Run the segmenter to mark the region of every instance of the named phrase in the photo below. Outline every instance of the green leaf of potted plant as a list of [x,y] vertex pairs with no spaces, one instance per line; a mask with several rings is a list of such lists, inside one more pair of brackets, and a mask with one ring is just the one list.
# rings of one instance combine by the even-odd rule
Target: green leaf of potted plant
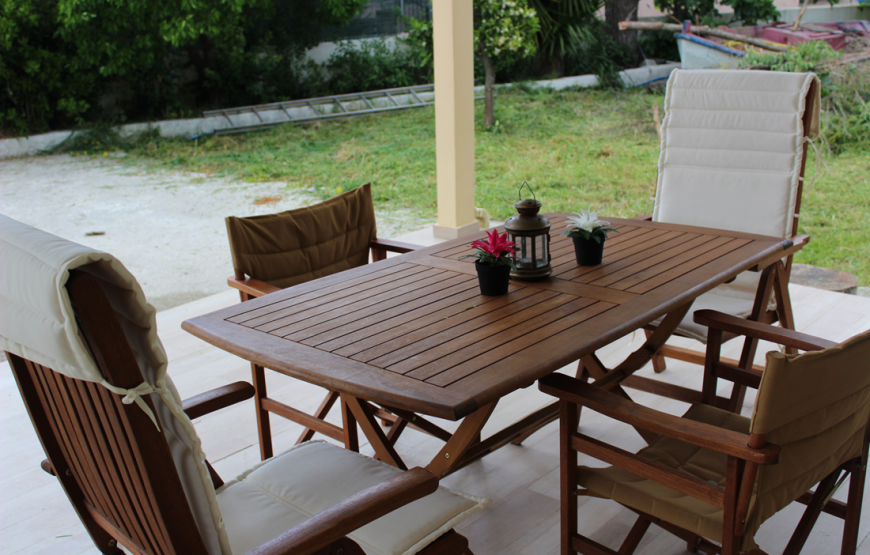
[[598,219],[598,212],[582,210],[579,214],[569,217],[568,230],[564,233],[573,239],[576,258],[579,265],[584,266],[593,266],[601,263],[603,254],[604,243],[609,231],[619,232],[610,227],[610,222]]
[[506,294],[508,290],[510,272],[515,266],[514,256],[517,249],[513,241],[508,240],[507,233],[500,234],[494,228],[491,232],[487,232],[487,240],[475,240],[471,245],[475,249],[474,253],[462,256],[476,258],[475,262],[481,294],[489,296],[497,296]]

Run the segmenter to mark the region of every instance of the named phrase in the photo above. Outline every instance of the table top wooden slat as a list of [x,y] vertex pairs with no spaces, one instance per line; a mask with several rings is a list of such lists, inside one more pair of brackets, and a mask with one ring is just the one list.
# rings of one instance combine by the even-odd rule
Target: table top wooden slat
[[528,292],[505,296],[505,300],[476,307],[471,307],[452,318],[439,320],[411,334],[402,335],[391,341],[368,350],[365,356],[357,355],[351,357],[381,368],[386,368],[409,357],[453,340],[461,340],[463,336],[488,325],[497,326],[505,319],[526,309],[532,309],[548,299],[556,297],[558,293],[527,287]]
[[369,309],[367,305],[360,308],[354,307],[354,311],[341,309],[329,314],[330,318],[316,325],[307,324],[298,331],[282,335],[288,340],[301,342],[315,346],[344,335],[359,323],[367,328],[387,319],[394,313],[391,309],[395,308],[401,313],[424,307],[431,311],[431,306],[447,297],[466,292],[470,296],[478,293],[475,282],[467,275],[455,274],[445,279],[436,279],[434,283],[420,282],[420,288],[379,302],[377,310]]
[[629,292],[638,293],[645,293],[684,274],[689,271],[715,260],[737,249],[745,244],[747,240],[739,239],[727,240],[723,239],[713,239],[704,245],[695,248],[638,272],[631,276],[608,286],[617,289],[625,289]]
[[788,242],[764,236],[636,220],[610,220],[621,231],[606,240],[603,263],[593,267],[577,267],[571,239],[564,235],[566,216],[547,214],[552,223],[551,248],[554,276],[539,282],[512,281],[508,295],[488,298],[479,294],[475,266],[465,255],[472,252],[470,243],[484,234],[435,246],[317,280],[184,322],[184,329],[238,355],[288,375],[389,406],[455,420],[627,334],[782,251]]
[[358,300],[405,285],[414,283],[435,273],[431,268],[412,266],[384,275],[370,277],[364,282],[355,287],[349,288],[341,284],[312,293],[298,299],[290,306],[282,302],[253,318],[237,319],[236,322],[246,326],[268,332],[293,322],[295,318],[301,318],[350,304]]
[[383,276],[394,277],[406,270],[411,270],[416,272],[423,271],[418,266],[392,260],[386,260],[383,265],[367,265],[359,268],[355,268],[353,277],[341,276],[347,278],[345,282],[335,277],[342,274],[336,274],[298,285],[284,290],[279,298],[268,298],[261,302],[240,305],[233,317],[227,320],[237,323],[246,323],[262,316],[267,316],[283,309],[297,306],[301,303],[323,297],[330,292],[337,293],[332,287],[336,287],[340,290],[351,291],[360,287],[365,287],[372,280]]
[[[522,321],[500,333],[491,335],[483,340],[473,342],[465,347],[454,350],[441,358],[431,361],[424,365],[419,365],[410,372],[403,372],[405,375],[440,385],[447,385],[492,363],[493,359],[504,358],[521,349],[537,330],[548,327],[552,322],[557,325],[548,328],[555,329],[570,322],[569,316],[597,303],[588,299],[576,298],[566,303],[563,298],[551,299],[551,301],[562,301],[540,317]],[[444,375],[446,379],[432,380],[440,375]]]
[[421,293],[423,289],[455,278],[459,274],[429,268],[424,271],[398,281],[379,282],[378,286],[346,297],[346,299],[333,301],[285,316],[257,328],[292,340],[291,335],[323,323],[328,322],[345,314],[365,313],[376,305],[379,311],[382,305],[392,305],[403,301],[408,302]]
[[[511,306],[505,307],[505,315],[492,313],[477,319],[477,327],[436,346],[427,348],[423,351],[386,367],[390,370],[424,380],[465,360],[469,350],[474,353],[495,349],[528,331],[532,331],[537,326],[544,325],[561,314],[560,308],[569,304],[573,301],[586,301],[572,296],[548,292],[542,292],[529,298],[531,302],[528,307],[518,310]],[[552,294],[550,298],[541,299],[541,296]],[[422,370],[422,365],[428,368]]]
[[[467,276],[468,282],[462,284],[469,287],[456,293],[447,290],[443,292],[444,296],[436,302],[413,308],[404,313],[401,308],[391,309],[382,313],[384,319],[380,321],[372,320],[370,324],[363,321],[358,321],[339,328],[329,335],[324,334],[327,341],[315,344],[312,337],[309,341],[323,350],[336,353],[343,356],[350,356],[389,340],[399,335],[413,331],[438,320],[451,317],[466,310],[468,306],[476,306],[495,301],[495,299],[480,294],[476,278],[472,276]],[[517,286],[511,286],[509,293],[518,290]]]
[[709,240],[711,236],[685,233],[674,237],[659,236],[665,241],[656,244],[644,243],[640,246],[646,247],[633,252],[623,251],[623,257],[615,257],[606,265],[599,267],[588,267],[589,269],[572,278],[567,275],[563,278],[582,283],[588,283],[599,286],[605,287],[650,266],[654,265],[659,261],[675,256],[703,244]]

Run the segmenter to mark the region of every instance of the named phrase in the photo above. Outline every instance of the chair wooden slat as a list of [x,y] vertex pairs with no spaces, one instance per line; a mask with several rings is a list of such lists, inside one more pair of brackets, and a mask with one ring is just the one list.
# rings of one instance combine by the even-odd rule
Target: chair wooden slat
[[116,464],[125,488],[128,493],[130,506],[135,513],[134,525],[138,526],[139,541],[143,545],[150,545],[152,550],[158,541],[148,519],[152,507],[144,507],[142,502],[145,497],[141,474],[130,469],[129,464],[133,459],[127,438],[122,433],[122,428],[119,424],[117,399],[112,398],[112,393],[101,388],[93,393],[99,397],[101,402],[95,402],[97,413],[101,421],[112,423],[107,428],[107,436],[115,457]]
[[[131,500],[119,479],[115,462],[100,422],[95,418],[96,408],[92,402],[89,389],[95,384],[87,385],[64,377],[79,423],[84,434],[82,438],[87,446],[89,457],[101,483],[105,485],[105,491],[110,497],[109,505],[119,529],[134,542],[141,545],[143,541],[137,519],[131,511]],[[97,396],[97,401],[101,404],[102,400]]]

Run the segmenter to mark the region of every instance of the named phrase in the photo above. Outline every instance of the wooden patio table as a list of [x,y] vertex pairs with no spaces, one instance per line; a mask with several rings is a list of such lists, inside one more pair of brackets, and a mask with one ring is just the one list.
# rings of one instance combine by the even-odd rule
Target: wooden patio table
[[[618,232],[606,240],[602,265],[581,268],[575,261],[572,241],[564,234],[566,215],[550,214],[553,276],[538,282],[512,281],[508,295],[493,298],[480,295],[473,260],[459,257],[470,253],[473,236],[455,240],[302,284],[184,322],[182,328],[214,345],[270,369],[341,393],[347,447],[357,447],[357,421],[380,459],[404,469],[393,443],[406,425],[420,429],[447,441],[428,468],[441,477],[510,442],[517,443],[559,415],[555,402],[482,441],[479,432],[502,397],[577,360],[664,315],[663,323],[641,348],[598,382],[611,388],[643,366],[671,334],[696,297],[746,270],[776,265],[792,242],[764,236],[638,220],[609,219]],[[425,419],[423,415],[461,422],[453,435]],[[396,420],[387,434],[377,423],[377,417],[385,414],[370,402],[388,409]]]

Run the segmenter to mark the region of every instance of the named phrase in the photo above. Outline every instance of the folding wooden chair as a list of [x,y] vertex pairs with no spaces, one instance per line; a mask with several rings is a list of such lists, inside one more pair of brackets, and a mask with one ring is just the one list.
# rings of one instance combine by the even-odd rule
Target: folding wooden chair
[[[689,551],[735,555],[739,553],[764,554],[753,539],[762,523],[794,500],[808,505],[784,553],[794,555],[801,551],[821,511],[845,520],[841,554],[855,555],[868,454],[868,419],[870,415],[870,329],[838,345],[806,335],[710,311],[696,312],[697,323],[710,326],[707,372],[711,376],[729,365],[719,360],[719,338],[724,333],[742,334],[812,352],[796,355],[768,352],[766,368],[754,383],[759,390],[751,419],[702,403],[695,404],[680,418],[644,407],[603,389],[557,373],[540,381],[540,390],[560,398],[561,444],[562,554],[581,553],[588,555],[616,555],[617,551],[577,534],[577,495],[610,498],[640,515],[618,552],[623,555],[633,554],[651,522],[687,541]],[[577,432],[580,407],[584,407],[660,436],[636,455]],[[614,466],[602,468],[578,467],[577,452],[584,453]],[[847,504],[830,498],[848,474],[850,478]],[[705,389],[714,388],[708,395],[715,395],[714,383],[707,380]],[[740,376],[752,372],[738,369]]]
[[[654,213],[642,218],[661,222],[694,225],[779,237],[792,243],[781,260],[774,261],[760,272],[746,272],[699,297],[673,333],[706,343],[706,329],[693,322],[692,311],[712,309],[763,323],[779,322],[785,328],[794,329],[788,285],[793,255],[810,241],[808,236],[797,234],[809,137],[818,134],[820,81],[814,74],[739,70],[675,70],[669,78],[665,104]],[[631,377],[623,385],[692,403],[699,399],[698,392],[647,378]],[[665,356],[704,365],[704,352],[663,344],[651,361],[656,372],[665,370]],[[746,339],[737,367],[750,368],[758,344],[754,339]],[[745,390],[736,386],[727,406],[733,411],[739,411]],[[584,364],[593,378],[601,377],[595,358],[589,357]],[[644,328],[648,339],[661,322],[657,321]]]
[[[227,217],[226,222],[235,275],[228,279],[228,285],[239,290],[242,302],[285,288],[366,264],[370,253],[373,261],[385,260],[387,252],[408,253],[420,247],[415,245],[377,238],[375,216],[369,183],[316,205],[275,214],[247,217]],[[316,432],[353,446],[353,439],[345,435],[345,426],[339,427],[324,420],[339,397],[337,392],[330,390],[313,416],[268,397],[264,367],[252,363],[252,370],[261,453],[263,461],[273,453],[269,412],[274,413],[306,427],[296,444],[310,440]],[[398,419],[382,409],[377,414],[388,423]]]
[[241,382],[209,392],[182,403],[166,370],[166,356],[156,336],[155,310],[146,304],[139,284],[114,258],[0,216],[0,291],[0,348],[5,349],[28,411],[48,457],[41,465],[58,479],[97,546],[103,553],[121,555],[120,544],[133,554],[223,555],[390,554],[470,554],[466,539],[453,531],[451,527],[482,507],[484,502],[437,487],[438,480],[422,467],[403,472],[378,461],[323,442],[300,444],[224,483],[205,459],[191,419],[252,397],[252,385]]

